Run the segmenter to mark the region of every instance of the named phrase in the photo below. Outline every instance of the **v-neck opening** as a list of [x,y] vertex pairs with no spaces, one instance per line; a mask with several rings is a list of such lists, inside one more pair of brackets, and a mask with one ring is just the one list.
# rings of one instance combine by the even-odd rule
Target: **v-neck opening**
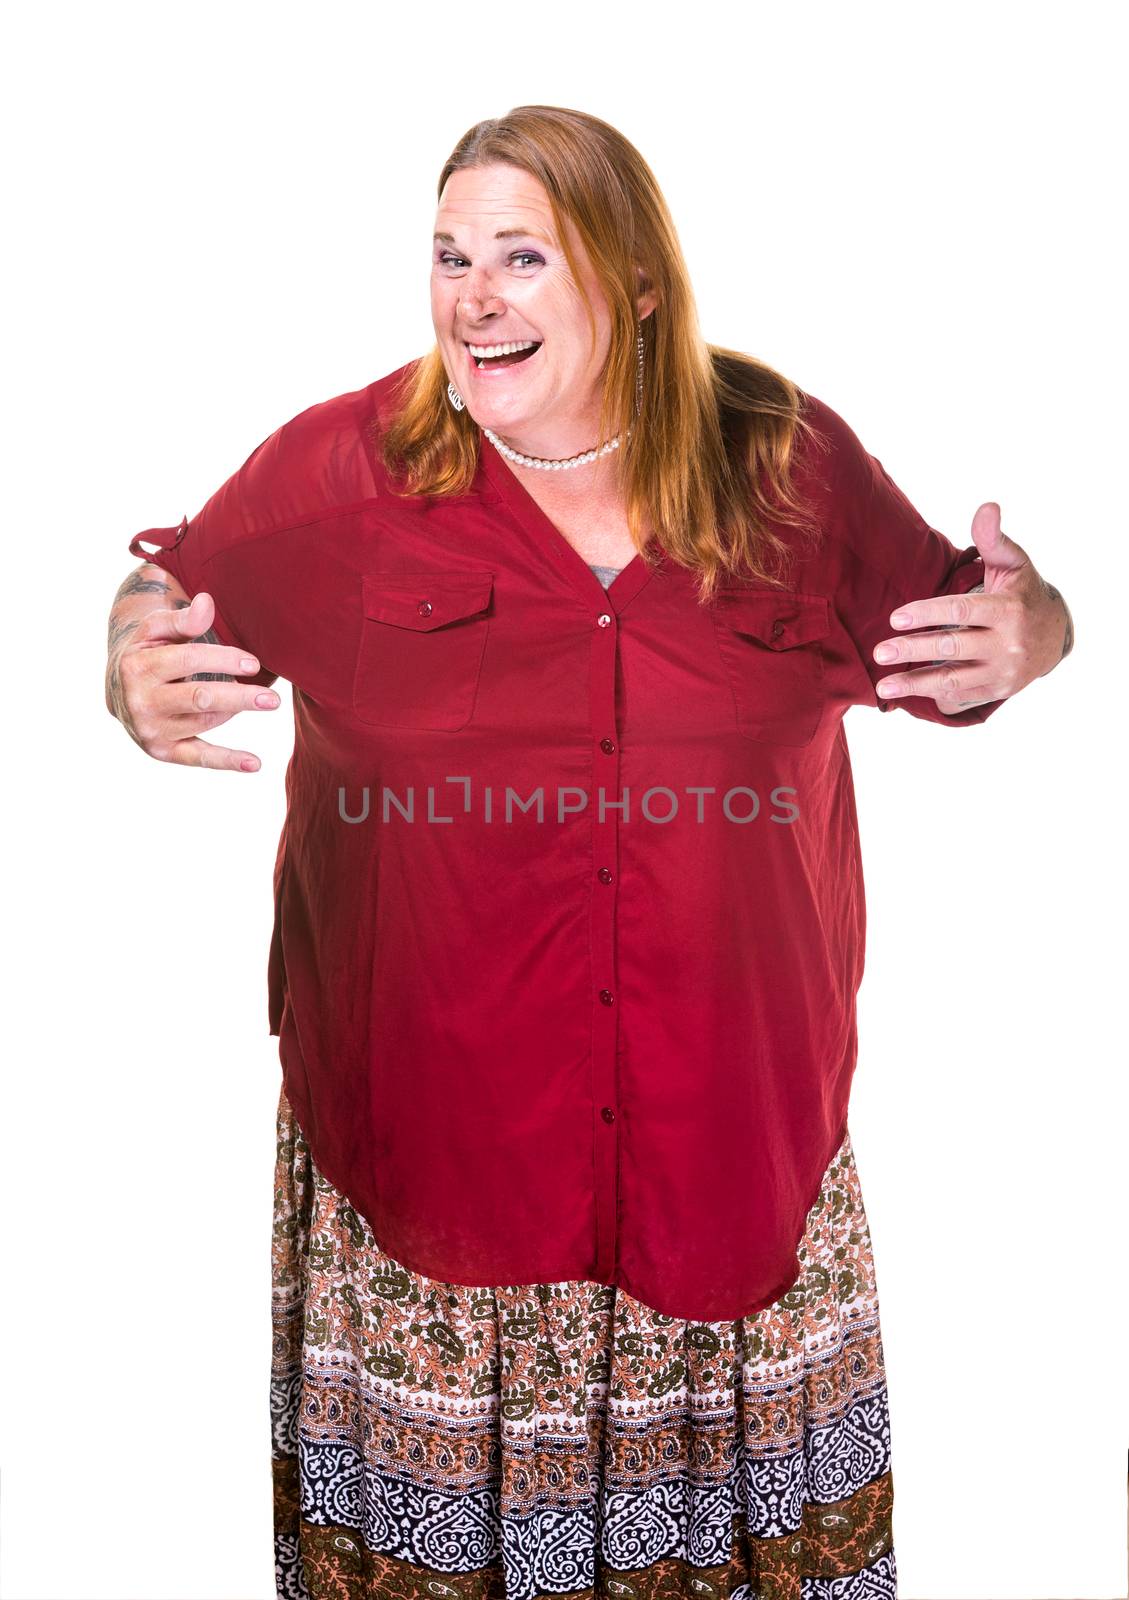
[[[607,588],[603,586],[588,562],[570,542],[507,465],[479,427],[480,468],[482,475],[497,491],[501,499],[540,546],[555,553],[553,558],[560,570],[584,596],[590,598],[595,593],[619,609],[617,602],[627,603],[654,574],[640,551],[619,571]],[[652,541],[657,552],[661,555],[661,546]]]

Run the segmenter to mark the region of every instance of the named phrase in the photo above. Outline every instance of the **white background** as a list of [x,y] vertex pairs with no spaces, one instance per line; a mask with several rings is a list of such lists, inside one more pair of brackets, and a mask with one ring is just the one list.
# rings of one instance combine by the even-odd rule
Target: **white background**
[[265,1016],[271,882],[291,735],[289,707],[236,720],[229,739],[262,755],[255,776],[159,765],[131,742],[102,704],[106,617],[135,531],[190,516],[271,430],[309,404],[369,382],[430,347],[429,242],[440,165],[467,126],[522,102],[570,105],[612,121],[641,149],[665,189],[690,264],[705,337],[766,358],[840,411],[926,517],[964,547],[979,503],[999,500],[1004,528],[1072,604],[1076,653],[980,728],[949,729],[859,707],[849,714],[871,918],[851,1126],[875,1246],[891,1407],[899,1592],[916,1600],[1111,1596],[1125,1593],[1126,1354],[1123,739],[1125,255],[1122,238],[1124,44],[1113,5],[762,5],[677,9],[276,4],[25,5],[8,23],[4,73],[6,383],[9,728],[3,1370],[0,1592],[10,1600],[246,1600],[273,1595],[268,1411],[270,1207],[279,1065]]

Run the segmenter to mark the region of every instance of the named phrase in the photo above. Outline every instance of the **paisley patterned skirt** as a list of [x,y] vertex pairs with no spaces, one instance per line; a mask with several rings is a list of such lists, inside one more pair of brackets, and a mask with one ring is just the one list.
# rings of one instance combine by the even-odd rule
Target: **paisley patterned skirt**
[[790,1293],[759,1313],[731,1322],[693,1323],[656,1313],[615,1287],[582,1281],[484,1288],[450,1285],[409,1271],[378,1248],[365,1221],[317,1170],[283,1089],[279,1102],[272,1252],[273,1344],[271,1403],[277,1596],[291,1600],[514,1600],[688,1597],[704,1600],[863,1600],[896,1596],[888,1406],[871,1240],[848,1135],[828,1168],[800,1248],[801,1274]]

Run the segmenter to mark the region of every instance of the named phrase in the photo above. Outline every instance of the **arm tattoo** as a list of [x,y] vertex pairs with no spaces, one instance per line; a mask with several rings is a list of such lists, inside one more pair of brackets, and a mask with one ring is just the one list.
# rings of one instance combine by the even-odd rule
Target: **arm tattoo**
[[1063,648],[1059,659],[1060,663],[1072,650],[1074,641],[1074,631],[1071,613],[1063,597],[1056,587],[1043,580],[1045,591],[1050,599],[1061,601],[1066,615],[1066,625]]
[[138,619],[117,621],[111,616],[108,633],[108,651],[112,652],[128,638],[138,625]]
[[143,576],[141,571],[137,570],[129,575],[121,584],[115,596],[114,605],[123,598],[144,593],[168,593],[169,585],[164,578],[151,578]]
[[153,592],[167,592],[168,586],[163,580],[143,579],[139,570],[126,577],[115,595],[108,622],[107,643],[108,658],[105,682],[105,699],[108,710],[125,725],[133,738],[134,733],[126,715],[119,669],[120,650],[138,627],[140,619],[120,619],[115,615],[118,601],[138,593]]
[[[120,585],[115,595],[109,618],[107,637],[108,657],[105,684],[105,697],[108,710],[125,725],[132,737],[136,737],[126,712],[119,665],[122,651],[140,624],[141,618],[123,619],[116,615],[119,602],[146,594],[168,596],[171,587],[163,570],[152,563],[142,563],[141,567],[129,574]],[[202,680],[232,682],[233,678],[229,674],[201,672],[190,676],[186,681]],[[209,629],[194,642],[221,643],[213,629]],[[173,608],[184,609],[190,605],[189,599],[177,598],[170,603]]]
[[138,626],[138,620],[115,622],[111,615],[108,647],[109,651],[105,687],[107,709],[129,729],[130,725],[126,715],[119,669],[120,653],[117,647],[123,644]]
[[[116,592],[111,609],[108,628],[107,648],[111,651],[126,638],[138,625],[138,618],[128,622],[119,621],[116,616],[116,609],[120,601],[144,593],[168,593],[169,585],[162,575],[156,578],[143,577],[142,569],[138,569],[127,576]],[[148,569],[160,573],[160,568]]]

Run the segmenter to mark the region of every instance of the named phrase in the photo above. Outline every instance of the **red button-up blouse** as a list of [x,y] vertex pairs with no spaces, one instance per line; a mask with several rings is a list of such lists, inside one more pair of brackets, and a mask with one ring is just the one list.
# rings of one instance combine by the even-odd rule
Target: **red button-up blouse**
[[264,673],[292,683],[295,732],[274,879],[276,918],[268,965],[270,1033],[278,1035],[284,1085],[318,1166],[368,1221],[378,1244],[411,1270],[466,1286],[586,1279],[619,1287],[663,1314],[699,1321],[740,1318],[768,1305],[794,1285],[805,1219],[846,1130],[865,930],[863,881],[844,714],[851,704],[896,707],[951,727],[984,722],[1000,700],[946,718],[928,698],[878,700],[873,652],[899,602],[974,588],[984,564],[930,527],[830,406],[808,397],[830,453],[802,452],[797,484],[816,506],[823,539],[794,565],[787,592],[735,583],[702,609],[690,573],[665,557],[654,572],[637,555],[606,590],[483,435],[474,488],[459,499],[409,502],[391,495],[368,428],[405,370],[310,408],[265,440],[190,522],[137,534],[129,547],[215,599],[217,636],[257,653]]

